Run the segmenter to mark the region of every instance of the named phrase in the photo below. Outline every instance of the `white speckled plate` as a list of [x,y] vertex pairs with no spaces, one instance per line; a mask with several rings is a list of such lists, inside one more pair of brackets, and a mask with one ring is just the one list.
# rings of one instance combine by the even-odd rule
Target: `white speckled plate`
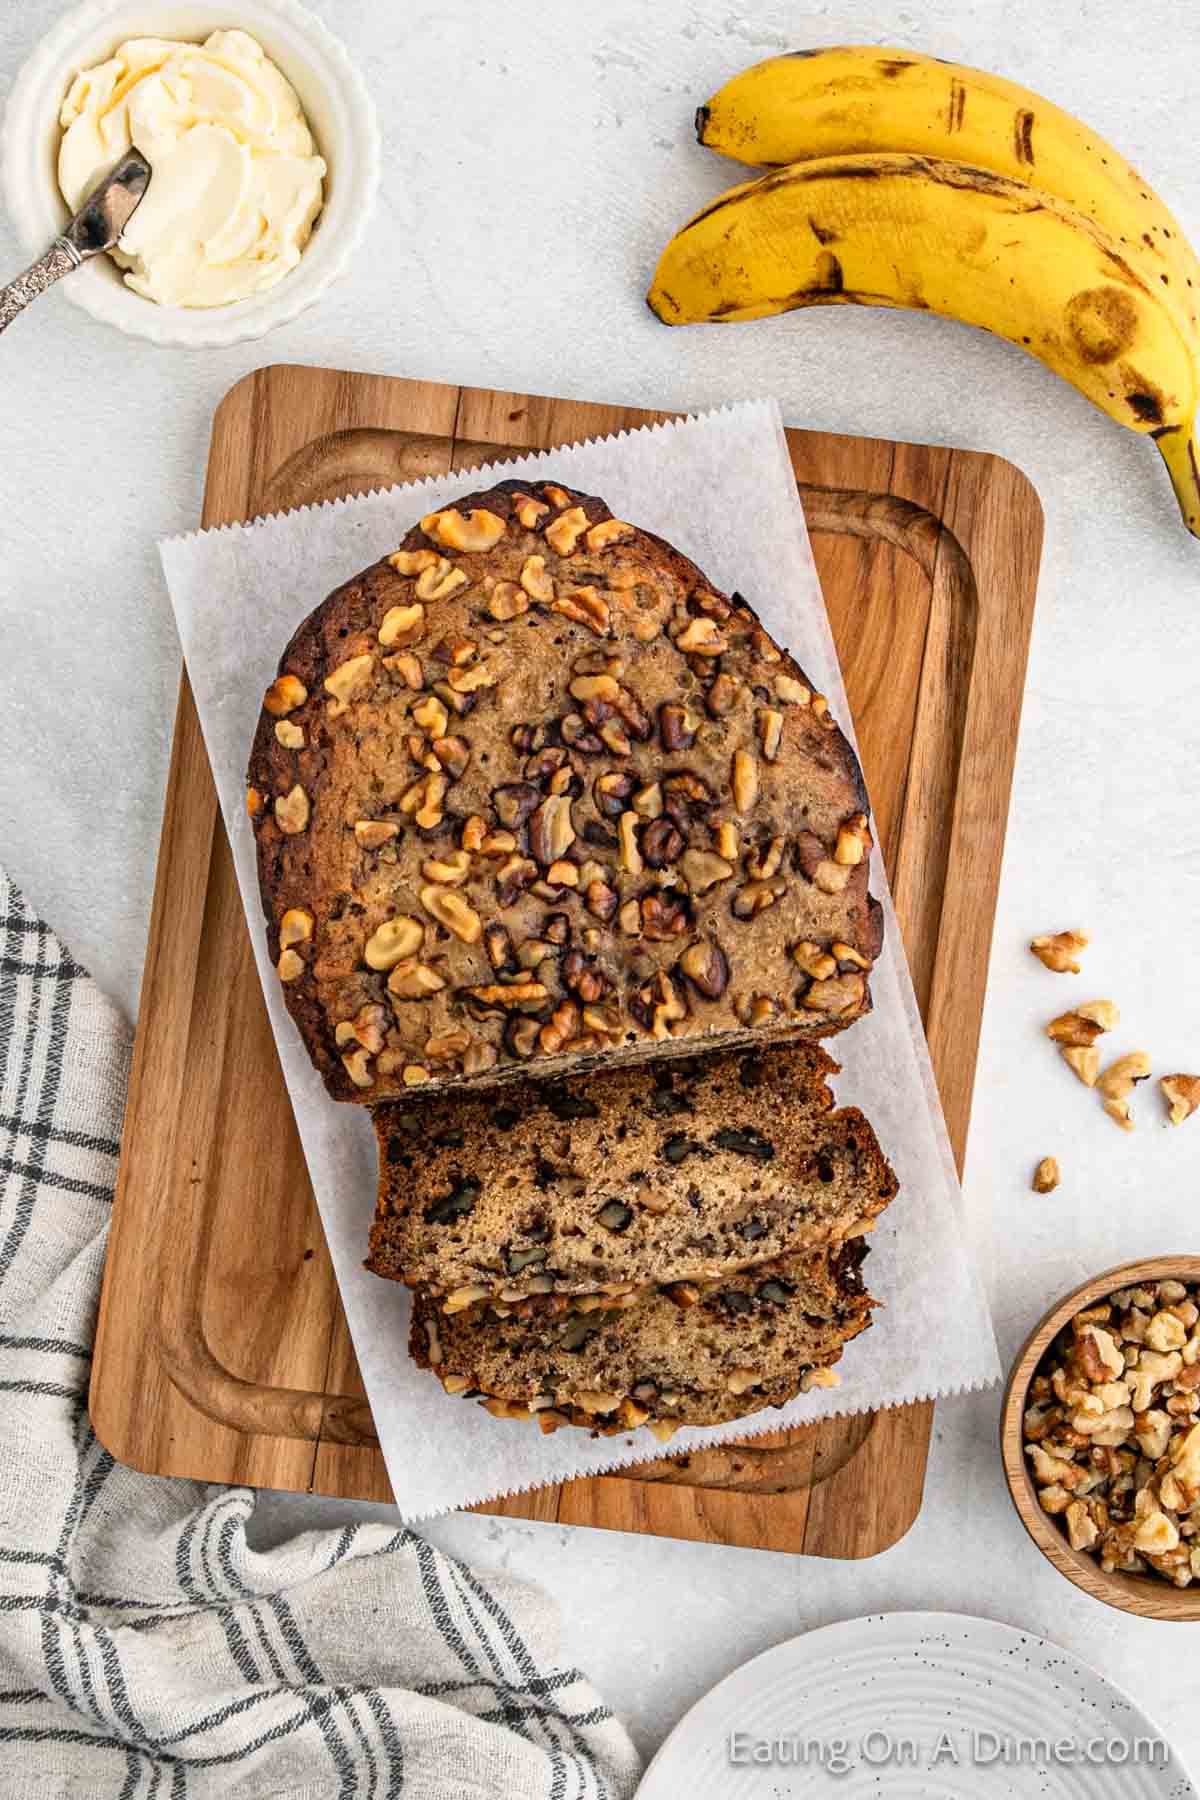
[[692,1708],[658,1751],[638,1791],[638,1800],[783,1800],[834,1795],[892,1800],[1018,1800],[1196,1800],[1196,1791],[1164,1739],[1139,1707],[1097,1672],[1054,1644],[993,1621],[950,1613],[900,1613],[849,1620],[783,1643],[735,1671]]

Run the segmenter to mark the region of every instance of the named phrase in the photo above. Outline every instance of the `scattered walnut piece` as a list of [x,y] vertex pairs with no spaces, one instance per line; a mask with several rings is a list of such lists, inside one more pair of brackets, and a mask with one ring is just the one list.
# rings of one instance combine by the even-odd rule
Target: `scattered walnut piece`
[[1051,935],[1040,935],[1031,940],[1029,947],[1031,952],[1049,969],[1054,972],[1080,974],[1080,965],[1077,958],[1090,941],[1089,934],[1078,930],[1070,930]]
[[1064,1061],[1086,1087],[1093,1088],[1096,1084],[1100,1068],[1101,1052],[1096,1046],[1080,1046],[1062,1045],[1060,1052]]
[[1177,1073],[1160,1078],[1160,1086],[1169,1110],[1169,1120],[1172,1125],[1179,1125],[1200,1107],[1200,1076]]
[[1122,1129],[1133,1131],[1134,1125],[1130,1099],[1136,1085],[1149,1077],[1151,1066],[1150,1056],[1145,1051],[1135,1051],[1116,1059],[1099,1078],[1097,1087],[1102,1096],[1104,1109]]
[[1046,1027],[1046,1035],[1053,1041],[1075,1047],[1090,1047],[1099,1036],[1115,1028],[1120,1022],[1119,1008],[1110,1000],[1098,1000],[1085,1003],[1053,1019]]
[[1060,1171],[1058,1161],[1053,1157],[1043,1157],[1036,1166],[1032,1181],[1032,1191],[1042,1194],[1050,1193],[1056,1189],[1060,1181]]

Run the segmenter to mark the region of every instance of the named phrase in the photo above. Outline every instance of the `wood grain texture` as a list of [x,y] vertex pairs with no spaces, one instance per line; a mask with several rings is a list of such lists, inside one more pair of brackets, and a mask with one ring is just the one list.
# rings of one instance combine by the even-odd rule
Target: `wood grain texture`
[[1083,1283],[1052,1308],[1034,1329],[1016,1359],[1007,1384],[1001,1416],[1001,1449],[1010,1496],[1029,1535],[1059,1572],[1090,1595],[1115,1608],[1147,1618],[1176,1622],[1200,1622],[1200,1589],[1175,1589],[1165,1578],[1113,1571],[1107,1574],[1094,1557],[1072,1548],[1063,1527],[1043,1510],[1024,1450],[1023,1423],[1030,1383],[1053,1340],[1075,1314],[1117,1290],[1172,1279],[1192,1284],[1200,1283],[1200,1256],[1151,1258],[1121,1266]]
[[[148,1471],[383,1500],[391,1497],[279,1068],[187,675],[181,689],[128,1109],[90,1395],[96,1432],[116,1457]],[[976,453],[791,431],[790,448],[852,705],[877,824],[960,1167],[964,1144],[1040,546],[1041,510],[1025,479],[1007,463]],[[215,418],[202,522],[209,527],[650,422],[668,414],[285,365],[256,371],[228,394]],[[919,1509],[932,1413],[926,1404],[833,1421],[512,1497],[480,1511],[843,1557],[872,1555],[902,1536]]]

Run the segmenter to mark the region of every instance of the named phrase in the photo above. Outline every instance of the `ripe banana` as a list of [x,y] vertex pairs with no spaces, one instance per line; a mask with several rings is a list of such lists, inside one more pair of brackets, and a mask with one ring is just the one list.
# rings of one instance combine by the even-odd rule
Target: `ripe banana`
[[1003,176],[954,161],[902,154],[835,155],[801,162],[733,188],[695,215],[665,247],[648,294],[649,307],[667,324],[745,320],[819,304],[860,304],[930,310],[989,330],[1032,352],[1122,426],[1156,437],[1190,530],[1200,536],[1200,474],[1193,431],[1200,379],[1194,339],[1158,283],[1136,270],[1096,222],[1065,203]]
[[919,154],[977,166],[1043,192],[1085,213],[1113,239],[1123,257],[1159,284],[1191,328],[1200,328],[1200,262],[1171,213],[1115,148],[1062,108],[1002,77],[909,51],[859,45],[798,52],[765,60],[731,79],[696,114],[697,137],[707,146],[737,160],[763,168],[843,154]]

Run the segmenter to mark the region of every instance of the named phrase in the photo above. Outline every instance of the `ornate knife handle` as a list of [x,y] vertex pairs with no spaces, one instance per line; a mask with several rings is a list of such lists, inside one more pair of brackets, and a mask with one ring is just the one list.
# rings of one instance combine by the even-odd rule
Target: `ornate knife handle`
[[83,259],[77,250],[66,239],[59,237],[43,256],[5,287],[0,288],[0,333],[4,330],[27,305],[65,275],[81,265]]

